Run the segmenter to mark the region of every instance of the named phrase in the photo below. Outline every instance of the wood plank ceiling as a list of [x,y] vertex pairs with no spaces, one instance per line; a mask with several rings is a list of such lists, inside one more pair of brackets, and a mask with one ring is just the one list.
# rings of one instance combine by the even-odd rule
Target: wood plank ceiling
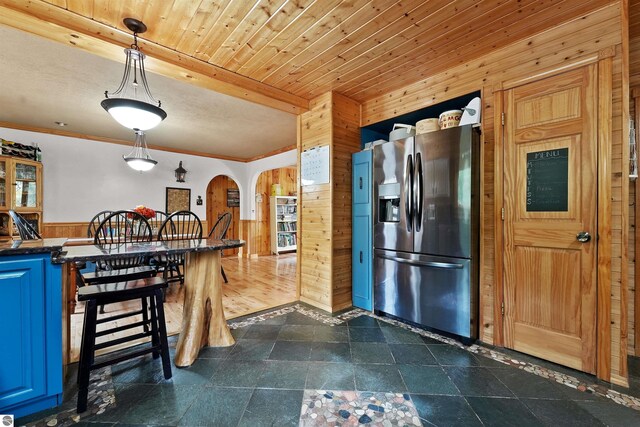
[[[483,55],[490,51],[611,2],[604,0],[285,0],[165,0],[160,1],[128,0],[47,0],[49,4],[110,27],[126,31],[121,20],[126,17],[141,19],[150,28],[141,38],[209,64],[217,66],[305,99],[311,99],[332,89],[361,102]],[[21,2],[2,0],[7,7],[29,9],[29,4],[41,1]]]

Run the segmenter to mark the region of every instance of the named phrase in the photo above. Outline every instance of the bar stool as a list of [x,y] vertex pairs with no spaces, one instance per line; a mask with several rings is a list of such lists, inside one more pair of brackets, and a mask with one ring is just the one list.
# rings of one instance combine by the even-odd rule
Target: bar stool
[[[118,257],[114,256],[98,261],[102,267],[101,271],[81,275],[85,285],[78,290],[78,301],[85,301],[85,317],[81,347],[78,376],[79,391],[77,405],[78,413],[86,411],[90,371],[152,352],[154,358],[162,357],[165,378],[171,378],[171,371],[163,306],[163,289],[167,287],[166,279],[156,277],[157,269],[145,265],[148,256],[131,254]],[[94,235],[94,242],[109,248],[130,244],[143,244],[151,241],[151,229],[147,221],[138,213],[131,211],[117,211],[110,214],[102,220]],[[123,354],[95,364],[95,351],[147,337],[151,337],[151,346]],[[105,305],[130,300],[141,300],[141,310],[126,312],[97,320],[97,309]],[[96,332],[97,325],[142,314],[142,320]],[[97,338],[139,327],[143,328],[141,332],[95,344]]]
[[[78,300],[86,302],[78,375],[78,387],[77,414],[86,411],[87,407],[88,389],[90,372],[122,361],[152,353],[154,359],[162,358],[163,371],[165,379],[170,379],[172,375],[163,304],[163,289],[167,287],[166,281],[159,277],[113,283],[109,283],[85,286],[78,290]],[[98,309],[101,305],[139,299],[149,300],[150,318],[138,322],[101,331],[96,331],[97,325],[129,316],[129,313],[97,319]],[[125,351],[125,353],[103,361],[95,362],[95,351],[145,337],[151,337],[151,346],[133,351]],[[141,332],[123,337],[114,339],[96,344],[96,338],[138,327],[143,327]]]

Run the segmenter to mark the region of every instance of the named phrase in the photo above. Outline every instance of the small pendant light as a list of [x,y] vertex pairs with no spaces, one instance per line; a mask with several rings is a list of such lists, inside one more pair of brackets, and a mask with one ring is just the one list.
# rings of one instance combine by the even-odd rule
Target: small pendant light
[[134,146],[131,152],[127,156],[123,156],[123,158],[131,168],[137,171],[143,172],[151,170],[157,163],[157,161],[153,160],[149,154],[146,142],[146,138],[144,132],[138,130],[135,132],[136,136]]

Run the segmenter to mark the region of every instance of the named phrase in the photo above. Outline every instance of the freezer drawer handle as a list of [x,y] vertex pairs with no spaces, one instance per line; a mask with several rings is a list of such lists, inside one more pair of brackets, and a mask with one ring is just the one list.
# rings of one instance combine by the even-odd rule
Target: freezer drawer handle
[[398,262],[403,263],[414,265],[421,266],[446,269],[463,269],[465,265],[461,264],[450,263],[436,262],[427,262],[408,259],[386,255],[377,255],[382,258]]

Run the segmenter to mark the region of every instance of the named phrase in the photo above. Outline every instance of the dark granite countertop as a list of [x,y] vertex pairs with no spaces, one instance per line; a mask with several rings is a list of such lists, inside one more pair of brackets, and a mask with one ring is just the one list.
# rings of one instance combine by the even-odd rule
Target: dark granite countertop
[[57,252],[61,250],[67,239],[65,238],[49,238],[45,239],[22,241],[18,240],[10,242],[0,243],[0,256],[20,255],[37,254],[53,252]]
[[204,239],[142,242],[117,244],[97,245],[65,246],[52,254],[52,262],[59,264],[74,261],[93,261],[115,257],[124,257],[147,256],[166,254],[177,254],[181,253],[205,251],[220,250],[240,247],[245,245],[245,242],[241,240]]

